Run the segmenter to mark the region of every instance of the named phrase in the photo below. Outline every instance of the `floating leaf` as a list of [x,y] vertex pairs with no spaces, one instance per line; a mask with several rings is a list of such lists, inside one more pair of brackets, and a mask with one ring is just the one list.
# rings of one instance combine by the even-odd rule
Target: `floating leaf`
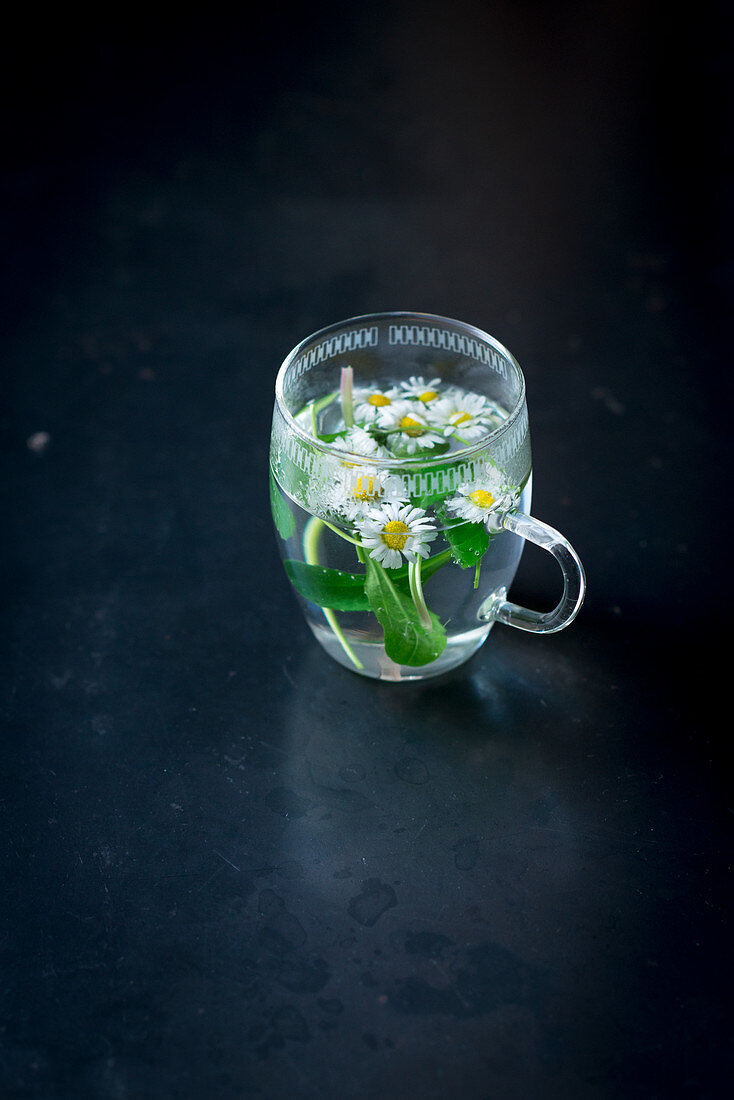
[[489,546],[489,535],[482,523],[467,522],[456,526],[446,528],[444,533],[450,545],[453,559],[463,568],[475,567],[481,559]]
[[286,540],[292,537],[296,530],[296,520],[288,504],[282,495],[271,471],[270,476],[270,498],[271,510],[275,526],[282,539]]
[[305,563],[296,559],[289,559],[284,562],[285,569],[290,581],[296,589],[305,599],[322,607],[338,611],[370,611],[370,604],[365,594],[365,575],[339,571]]
[[[298,592],[306,599],[320,606],[342,611],[370,611],[370,604],[365,592],[366,575],[330,569],[314,564],[309,564],[297,559],[288,559],[283,563],[289,579]],[[450,550],[428,558],[422,564],[422,576],[423,582],[450,560]],[[409,593],[408,565],[390,571],[390,580],[402,591]]]
[[397,664],[416,667],[431,663],[444,651],[447,641],[445,630],[435,613],[429,612],[432,625],[430,629],[422,627],[414,602],[396,586],[384,568],[372,558],[366,558],[366,569],[365,592],[373,612],[383,628],[386,654]]

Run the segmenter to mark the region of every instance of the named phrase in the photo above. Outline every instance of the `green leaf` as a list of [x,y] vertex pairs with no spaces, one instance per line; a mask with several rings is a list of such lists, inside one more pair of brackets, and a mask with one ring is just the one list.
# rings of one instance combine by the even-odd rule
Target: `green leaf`
[[[366,575],[328,569],[315,564],[308,564],[297,559],[287,559],[284,563],[289,580],[301,595],[311,602],[334,610],[351,611],[370,611],[370,604],[365,592]],[[450,551],[446,550],[425,560],[422,564],[422,577],[424,582],[450,560]],[[390,579],[402,591],[409,593],[408,567],[406,565],[390,572]]]
[[489,545],[489,535],[482,523],[467,522],[457,526],[446,528],[444,533],[450,545],[452,557],[462,568],[475,567],[486,551]]
[[365,574],[354,574],[305,563],[296,559],[289,559],[284,562],[285,570],[293,586],[305,599],[322,607],[338,611],[370,611],[370,604],[365,593]]
[[397,588],[385,569],[369,556],[366,561],[365,593],[376,617],[383,628],[386,654],[397,664],[415,667],[426,665],[437,659],[446,647],[447,641],[445,630],[434,613],[429,612],[432,624],[430,631],[422,626],[412,600]]
[[346,435],[346,430],[342,430],[334,433],[324,433],[318,434],[317,438],[321,441],[330,444],[334,442],[338,438],[344,438]]
[[[421,567],[422,578],[424,582],[450,560],[451,553],[447,550],[423,560]],[[407,564],[396,570],[389,570],[389,577],[402,588],[404,585],[408,589],[409,582],[408,577],[408,567]]]
[[288,504],[282,495],[271,471],[270,476],[270,498],[271,510],[275,526],[282,539],[287,540],[295,534],[296,528],[296,520]]

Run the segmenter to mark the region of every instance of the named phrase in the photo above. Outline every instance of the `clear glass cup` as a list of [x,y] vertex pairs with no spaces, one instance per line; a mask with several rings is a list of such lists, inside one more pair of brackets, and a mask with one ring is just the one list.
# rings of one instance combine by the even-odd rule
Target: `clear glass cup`
[[[398,311],[357,317],[324,328],[300,343],[286,358],[277,376],[270,454],[270,489],[273,518],[285,570],[311,630],[329,655],[356,673],[389,681],[416,680],[441,674],[465,662],[483,644],[495,622],[538,633],[561,631],[576,617],[585,596],[585,573],[575,550],[557,530],[530,516],[532,466],[524,377],[513,355],[492,337],[468,324],[434,315]],[[507,598],[526,539],[554,554],[563,575],[563,595],[552,612],[539,612],[516,605]]]

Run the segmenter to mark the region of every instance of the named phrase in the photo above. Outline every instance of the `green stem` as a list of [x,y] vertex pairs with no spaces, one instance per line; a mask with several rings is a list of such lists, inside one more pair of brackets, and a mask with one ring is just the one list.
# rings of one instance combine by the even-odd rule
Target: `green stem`
[[451,549],[446,549],[438,554],[430,557],[431,567],[431,573],[435,572],[452,559],[452,554]]
[[481,558],[477,560],[475,571],[474,584],[473,586],[475,590],[479,587],[479,582],[481,563]]
[[315,437],[319,438],[318,426],[318,422],[317,418],[322,409],[328,406],[336,398],[336,391],[318,400],[311,403],[311,416],[312,432]]
[[307,564],[318,565],[318,545],[323,525],[323,521],[315,516],[311,516],[305,526],[302,540],[304,553],[304,559]]
[[362,545],[361,541],[349,535],[339,529],[339,528],[324,520],[323,524],[330,530],[346,541],[350,542],[360,548]]
[[432,624],[425,600],[422,587],[421,570],[422,559],[419,555],[415,561],[410,561],[408,567],[409,585],[412,599],[420,620],[422,626],[428,630],[432,629]]
[[[304,561],[310,565],[318,565],[318,546],[321,533],[324,526],[334,529],[316,516],[312,516],[307,523],[304,530],[303,539]],[[328,608],[322,608],[323,613],[333,632],[350,661],[358,669],[363,669],[363,665],[350,646],[332,610]]]

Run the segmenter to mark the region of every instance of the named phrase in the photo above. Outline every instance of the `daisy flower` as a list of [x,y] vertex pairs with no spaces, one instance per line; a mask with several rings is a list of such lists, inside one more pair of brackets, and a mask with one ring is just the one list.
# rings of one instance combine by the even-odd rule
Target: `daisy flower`
[[403,558],[414,563],[419,558],[426,558],[430,552],[428,544],[436,538],[437,533],[430,519],[426,518],[426,510],[396,501],[387,501],[368,510],[364,518],[356,523],[361,535],[362,545],[371,552],[369,556],[389,569],[398,568],[402,563]]
[[500,469],[493,464],[487,463],[472,482],[460,485],[455,496],[446,502],[446,508],[450,513],[463,520],[471,522],[485,522],[490,515],[510,506],[514,498],[514,491],[508,486]]
[[404,503],[405,493],[402,479],[385,471],[355,466],[344,470],[330,493],[328,505],[330,510],[339,514],[354,522],[364,519],[368,512],[376,506],[392,501]]
[[421,376],[412,376],[406,381],[400,381],[399,386],[402,396],[415,398],[422,402],[426,405],[438,399],[440,395],[438,391],[441,383],[441,378],[434,378],[427,381]]
[[356,389],[353,396],[354,416],[357,421],[366,424],[374,423],[382,409],[390,407],[399,394],[395,387],[384,391],[378,388]]
[[386,449],[382,446],[362,427],[356,425],[347,430],[344,436],[334,439],[333,446],[352,454],[375,457],[391,457]]
[[417,402],[405,399],[393,401],[390,406],[379,409],[376,424],[377,428],[387,433],[387,446],[393,451],[410,454],[434,447],[445,442],[443,433],[431,427],[426,417],[424,409],[419,406]]
[[474,441],[489,433],[498,423],[497,413],[492,405],[482,395],[458,390],[452,394],[431,404],[427,412],[432,425],[441,427],[445,436],[455,435],[459,439],[465,441]]

